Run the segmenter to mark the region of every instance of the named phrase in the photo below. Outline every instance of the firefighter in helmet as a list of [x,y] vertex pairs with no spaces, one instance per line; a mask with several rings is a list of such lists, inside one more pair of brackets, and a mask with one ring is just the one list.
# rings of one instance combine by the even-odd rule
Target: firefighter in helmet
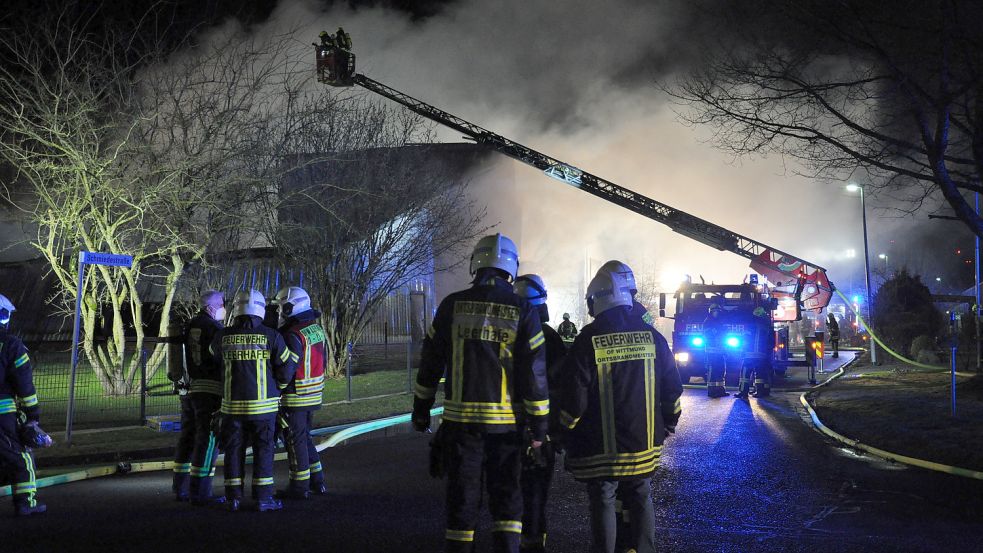
[[[222,366],[209,352],[209,348],[216,335],[224,326],[226,311],[223,293],[216,290],[208,290],[200,297],[200,311],[187,325],[183,332],[184,356],[188,393],[182,397],[182,438],[179,442],[175,462],[175,491],[179,500],[184,500],[189,494],[193,505],[204,505],[224,502],[224,496],[212,496],[212,479],[218,454],[218,437],[212,430],[213,415],[221,408],[222,388]],[[188,457],[184,455],[184,435],[190,430],[192,446]],[[173,380],[176,375],[169,371],[168,376]]]
[[298,356],[289,350],[280,334],[275,330],[261,324],[266,311],[266,299],[257,289],[238,292],[234,300],[232,325],[218,332],[210,348],[217,362],[222,363],[224,369],[221,432],[225,451],[224,482],[228,509],[238,512],[243,496],[246,446],[253,446],[253,470],[252,489],[259,512],[282,509],[281,501],[273,497],[274,432],[281,392],[293,379]]
[[752,341],[744,348],[738,394],[735,395],[735,399],[746,399],[749,395],[752,381],[755,389],[754,397],[769,397],[772,380],[772,368],[771,361],[774,345],[774,331],[771,320],[765,307],[758,306],[754,309],[751,323]]
[[[553,411],[550,416],[549,433],[538,454],[529,449],[524,456],[521,480],[523,504],[522,537],[520,547],[523,552],[544,552],[547,534],[546,507],[549,488],[554,470],[556,454],[549,436],[556,434],[558,422]],[[527,274],[516,278],[514,289],[518,296],[527,300],[538,312],[545,341],[545,355],[548,386],[551,403],[554,399],[556,389],[559,383],[558,371],[566,351],[566,345],[558,332],[548,325],[549,315],[547,304],[547,291],[541,276],[534,274]]]
[[311,492],[321,496],[327,493],[319,456],[310,432],[313,424],[313,413],[321,407],[327,357],[326,336],[323,328],[317,321],[321,313],[312,308],[309,294],[301,287],[286,287],[277,292],[276,301],[279,307],[279,328],[287,346],[299,358],[293,379],[282,392],[279,422],[284,434],[290,469],[289,487],[280,495],[290,499],[306,499]]
[[570,313],[563,313],[562,317],[564,321],[559,324],[557,331],[560,336],[564,342],[572,342],[576,337],[578,331],[575,324],[570,319]]
[[709,398],[723,397],[728,395],[725,389],[726,375],[726,359],[724,346],[725,332],[721,305],[718,300],[712,300],[708,308],[708,315],[703,324],[703,330],[705,341],[705,352],[707,392]]
[[642,318],[641,312],[635,308],[631,286],[623,271],[611,271],[603,266],[588,286],[586,299],[593,322],[584,327],[564,361],[557,403],[559,420],[566,429],[567,468],[576,479],[587,484],[593,541],[592,551],[610,553],[615,552],[616,534],[615,503],[619,496],[630,513],[631,541],[638,552],[654,553],[654,510],[651,499],[651,476],[658,466],[665,437],[674,431],[681,412],[680,401],[682,386],[672,353],[664,337]]
[[52,440],[38,425],[40,413],[37,394],[33,381],[33,371],[27,348],[19,337],[9,333],[9,323],[15,307],[7,297],[0,293],[0,469],[12,476],[12,492],[15,516],[24,516],[45,513],[46,505],[37,501],[36,490],[35,467],[30,448],[51,446]]
[[430,424],[430,412],[441,377],[445,377],[445,398],[442,422],[434,441],[447,476],[447,518],[445,552],[471,552],[479,513],[482,480],[486,481],[492,518],[492,551],[518,553],[522,529],[522,498],[520,480],[523,433],[528,436],[527,446],[535,450],[541,447],[546,435],[549,404],[545,364],[545,338],[537,310],[514,292],[512,284],[518,269],[517,247],[509,238],[498,234],[479,239],[470,260],[470,271],[474,278],[472,288],[452,293],[440,303],[423,346],[420,368],[416,380],[412,420],[415,430],[426,431]]
[[838,358],[838,352],[840,337],[840,330],[839,325],[833,313],[828,313],[826,325],[830,343],[832,350],[832,358]]

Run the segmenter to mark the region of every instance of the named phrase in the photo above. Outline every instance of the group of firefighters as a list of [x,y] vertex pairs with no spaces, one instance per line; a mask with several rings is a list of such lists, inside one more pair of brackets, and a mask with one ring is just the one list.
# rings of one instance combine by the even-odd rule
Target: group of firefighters
[[[431,473],[447,477],[445,552],[472,552],[484,483],[489,497],[494,552],[545,551],[547,537],[546,502],[558,450],[565,451],[565,468],[588,488],[593,551],[613,553],[618,548],[654,552],[654,512],[651,497],[651,477],[659,463],[665,438],[674,432],[681,413],[682,384],[668,342],[651,324],[649,313],[633,298],[637,292],[632,269],[617,260],[603,264],[585,292],[588,312],[595,319],[578,334],[566,314],[562,336],[548,325],[547,289],[539,275],[518,273],[519,257],[515,243],[499,233],[479,240],[470,259],[472,287],[446,296],[439,306],[423,346],[420,369],[416,379],[412,422],[415,430],[428,431],[439,384],[443,381],[444,396],[442,421],[432,440]],[[618,502],[630,515],[619,533]]]
[[[548,325],[547,289],[540,275],[519,273],[518,250],[510,239],[497,233],[479,240],[470,259],[471,287],[451,294],[440,303],[424,342],[414,392],[412,426],[428,433],[439,384],[444,383],[443,419],[431,442],[431,473],[447,478],[446,552],[471,551],[485,483],[488,492],[495,552],[545,551],[547,536],[546,505],[557,454],[565,450],[565,468],[587,487],[594,552],[654,551],[654,515],[651,497],[651,476],[659,464],[664,440],[675,431],[681,412],[682,383],[667,341],[652,325],[652,317],[635,298],[637,290],[632,269],[617,260],[604,263],[589,284],[585,300],[593,321],[578,332],[566,313],[559,333]],[[245,448],[252,446],[253,466],[251,495],[259,512],[282,509],[282,499],[302,499],[327,492],[319,456],[311,435],[313,412],[321,407],[327,355],[326,336],[307,292],[297,287],[281,288],[273,302],[278,322],[269,326],[267,299],[255,289],[235,294],[229,327],[222,293],[211,289],[201,296],[199,313],[185,326],[178,340],[181,362],[169,364],[168,375],[185,392],[181,397],[182,429],[173,468],[173,491],[177,499],[197,506],[222,504],[237,512],[244,501]],[[46,510],[35,498],[34,468],[29,449],[51,442],[38,426],[38,402],[26,347],[6,330],[14,306],[0,295],[0,460],[13,474],[15,512],[23,516]],[[709,395],[724,396],[722,312],[720,304],[711,304],[705,326]],[[756,395],[767,395],[770,383],[767,356],[746,361],[738,397],[746,397],[754,370]],[[288,487],[274,493],[273,462],[277,437],[282,437],[289,459]],[[219,451],[224,451],[224,495],[213,495],[212,480]],[[771,319],[761,310],[754,340],[766,343]]]

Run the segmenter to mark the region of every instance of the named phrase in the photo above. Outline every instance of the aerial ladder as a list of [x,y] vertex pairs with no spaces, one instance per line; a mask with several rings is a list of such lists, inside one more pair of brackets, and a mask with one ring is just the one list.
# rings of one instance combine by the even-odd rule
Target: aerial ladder
[[317,77],[320,82],[337,87],[350,87],[356,85],[394,101],[420,115],[457,131],[478,143],[516,160],[539,169],[548,176],[668,226],[671,230],[721,251],[728,251],[749,259],[751,269],[760,274],[772,284],[774,296],[792,298],[795,302],[794,316],[785,320],[798,320],[800,310],[820,311],[829,304],[834,288],[824,268],[623,187],[490,131],[407,95],[357,72],[350,37],[341,28],[336,36],[321,32],[321,43],[315,43]]

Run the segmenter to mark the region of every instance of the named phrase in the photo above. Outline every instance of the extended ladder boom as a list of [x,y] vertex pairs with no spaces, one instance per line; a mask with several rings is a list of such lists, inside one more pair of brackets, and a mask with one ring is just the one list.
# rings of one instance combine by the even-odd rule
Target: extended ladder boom
[[[796,288],[796,295],[806,309],[821,309],[827,305],[832,294],[832,286],[826,277],[824,268],[623,187],[490,131],[407,95],[390,87],[354,71],[354,55],[346,50],[316,44],[319,80],[337,86],[357,85],[394,101],[422,116],[455,130],[500,153],[539,169],[549,176],[666,225],[676,232],[719,250],[732,252],[751,260],[752,267],[776,285]],[[331,66],[321,63],[326,56],[331,56]]]

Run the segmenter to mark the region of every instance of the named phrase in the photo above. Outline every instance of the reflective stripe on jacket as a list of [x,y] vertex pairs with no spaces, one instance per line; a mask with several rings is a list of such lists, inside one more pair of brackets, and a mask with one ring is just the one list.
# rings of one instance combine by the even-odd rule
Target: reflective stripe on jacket
[[314,310],[310,310],[288,320],[281,332],[289,349],[298,356],[297,365],[293,379],[283,391],[281,406],[291,410],[310,410],[319,409],[321,405],[327,359],[327,352],[325,330],[316,321],[320,314]]
[[223,414],[260,418],[275,414],[279,407],[280,392],[292,379],[298,357],[287,348],[281,335],[275,330],[263,325],[259,316],[242,316],[231,326],[218,332],[211,346],[211,351],[216,360],[223,364],[223,395],[221,409]]

